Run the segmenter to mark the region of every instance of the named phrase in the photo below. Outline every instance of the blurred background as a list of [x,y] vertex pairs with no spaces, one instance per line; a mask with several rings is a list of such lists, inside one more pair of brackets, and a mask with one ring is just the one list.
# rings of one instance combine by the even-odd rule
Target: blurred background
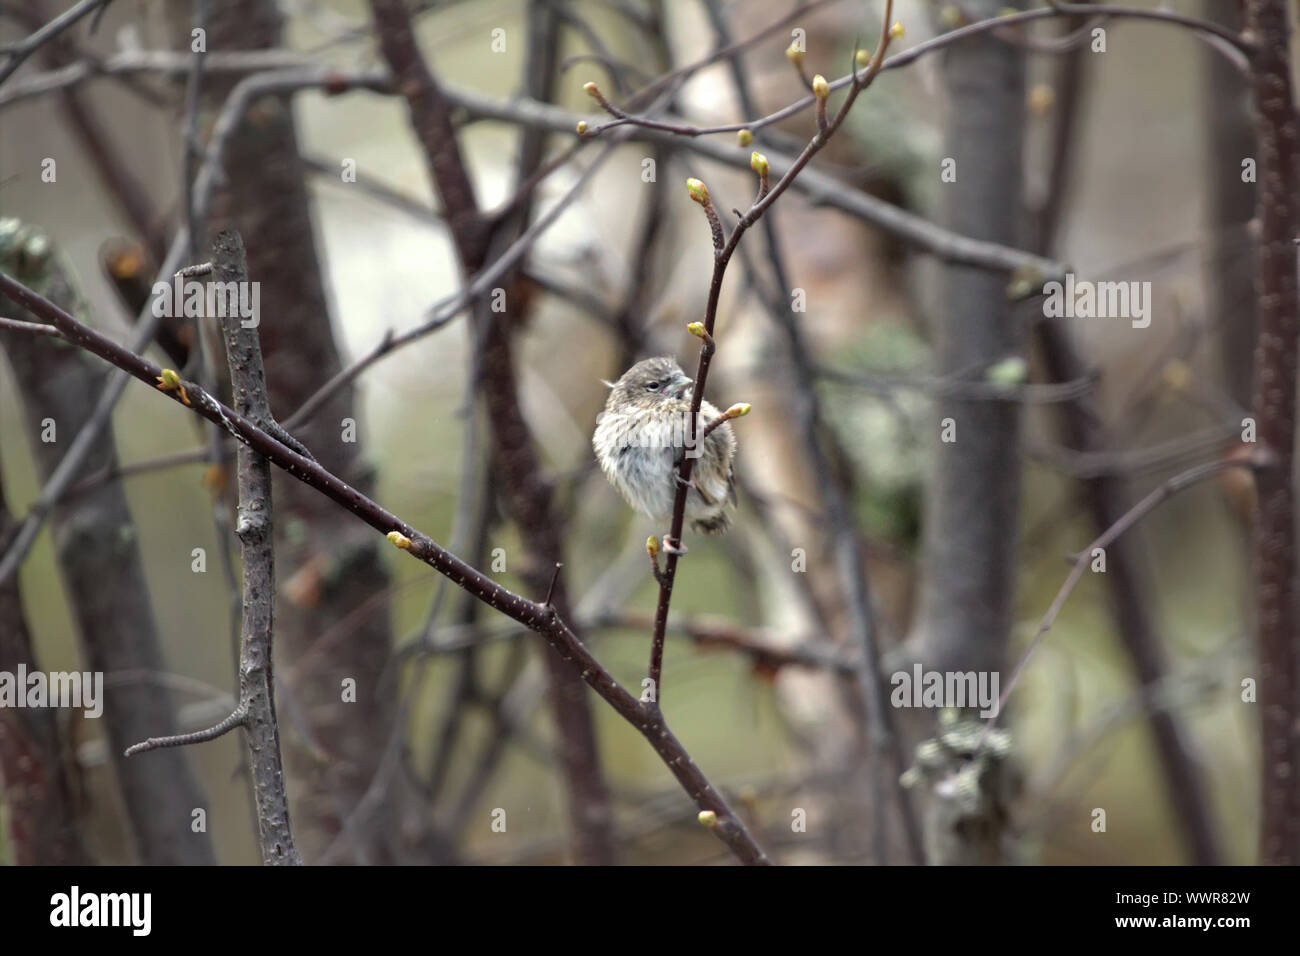
[[[1069,571],[1071,558],[1141,496],[1185,466],[1230,453],[1250,403],[1252,193],[1239,168],[1252,155],[1248,98],[1239,71],[1190,31],[1156,21],[1106,20],[1104,53],[1083,18],[1049,18],[888,69],[861,97],[810,172],[927,221],[1069,264],[1081,278],[1151,282],[1151,321],[1044,319],[1041,296],[1017,302],[987,293],[1035,275],[954,266],[827,200],[792,188],[753,229],[726,275],[706,398],[755,410],[738,423],[739,520],[725,538],[692,538],[680,564],[662,690],[663,711],[691,755],[779,863],[909,862],[890,779],[912,764],[913,747],[937,732],[934,712],[893,711],[905,766],[870,754],[865,715],[850,663],[860,651],[853,593],[866,589],[884,674],[925,664],[1011,672]],[[386,544],[369,527],[277,473],[277,701],[292,817],[306,863],[475,862],[493,864],[578,861],[544,645]],[[1242,680],[1257,676],[1250,619],[1250,482],[1237,471],[1195,486],[1155,510],[1124,538],[1105,573],[1086,573],[1023,675],[1002,720],[1008,750],[965,811],[988,832],[987,863],[1252,863],[1256,860],[1259,770],[1255,704],[1243,701]],[[531,221],[566,203],[531,247],[511,305],[514,378],[539,465],[552,482],[570,614],[600,661],[629,689],[641,686],[658,590],[646,566],[645,537],[666,530],[629,510],[595,467],[590,438],[610,381],[637,357],[672,354],[691,375],[700,345],[684,325],[703,318],[712,262],[706,224],[683,180],[706,181],[724,220],[752,198],[749,148],[794,156],[816,129],[811,109],[756,131],[752,148],[728,132],[700,138],[735,157],[726,163],[688,149],[696,140],[627,140],[544,130],[532,147],[548,160],[581,145],[531,191]],[[184,217],[190,30],[204,16],[209,61],[199,81],[195,131],[202,142],[240,72],[210,65],[234,48],[265,48],[343,70],[384,68],[364,2],[115,0],[91,34],[87,20],[0,85],[0,211],[45,235],[79,293],[83,320],[127,342],[141,299]],[[338,370],[455,292],[463,278],[402,98],[362,91],[257,99],[233,142],[206,226],[234,222],[250,250],[251,278],[263,283],[261,328],[275,415],[283,422]],[[658,108],[698,126],[769,114],[806,93],[784,50],[805,30],[804,71],[845,74],[856,44],[871,49],[884,3],[769,0],[468,0],[410,5],[422,52],[445,89],[510,105],[529,97],[593,126],[606,119],[581,87],[596,80],[614,104],[653,79],[785,21],[733,60],[688,76]],[[505,480],[474,368],[470,315],[383,357],[295,433],[334,471],[514,591],[540,600],[548,577],[503,499]],[[108,482],[121,485],[148,592],[161,667],[108,670],[105,683],[168,702],[180,731],[212,724],[231,708],[239,630],[232,463],[209,455],[212,435],[195,416],[135,381],[127,385],[110,425],[121,466],[154,465]],[[586,692],[619,863],[711,863],[731,860],[638,733]],[[103,722],[58,714],[57,740],[84,855],[95,862],[203,861],[201,846],[155,857],[138,838],[149,792],[127,798]],[[180,820],[176,841],[208,845],[216,863],[259,861],[242,739],[173,750],[207,809],[206,834]],[[88,669],[84,616],[54,533],[43,529],[16,576],[33,658],[46,670]],[[48,344],[0,332],[0,472],[12,529],[42,492],[33,422],[45,417],[17,365]],[[492,210],[516,194],[525,127],[458,106],[452,116],[481,208]],[[1002,4],[898,1],[892,53],[995,13]],[[958,442],[992,441],[966,474],[973,500],[938,502],[954,477],[936,440],[940,417],[971,413]],[[934,862],[970,861],[943,848],[951,800],[923,780],[906,790]],[[930,534],[971,510],[997,521],[993,548],[931,559]],[[66,6],[55,2],[3,4],[0,42],[16,41]],[[974,602],[953,595],[942,575],[955,563],[996,569],[974,584],[1003,590]],[[991,343],[948,330],[955,295],[992,327]],[[40,90],[33,84],[70,63],[90,59],[91,75]],[[1177,3],[1180,12],[1232,23],[1236,4]],[[981,398],[953,389],[991,370],[1011,379]],[[112,69],[150,51],[179,51],[169,68]],[[945,614],[977,632],[954,658]],[[0,860],[23,862],[10,827],[0,830]],[[356,678],[359,700],[340,702],[339,681]],[[57,160],[57,180],[41,180],[43,159]],[[957,157],[956,182],[944,182],[944,158]],[[493,810],[505,809],[506,832],[494,832]]]

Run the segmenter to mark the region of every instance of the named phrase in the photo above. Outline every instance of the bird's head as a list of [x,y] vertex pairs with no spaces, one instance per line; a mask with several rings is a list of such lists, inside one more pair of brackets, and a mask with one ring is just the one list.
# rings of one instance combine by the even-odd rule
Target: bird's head
[[651,406],[669,400],[689,397],[693,380],[687,377],[676,361],[669,357],[655,357],[640,361],[627,370],[618,381],[611,385],[610,407],[618,407],[630,404],[636,406]]

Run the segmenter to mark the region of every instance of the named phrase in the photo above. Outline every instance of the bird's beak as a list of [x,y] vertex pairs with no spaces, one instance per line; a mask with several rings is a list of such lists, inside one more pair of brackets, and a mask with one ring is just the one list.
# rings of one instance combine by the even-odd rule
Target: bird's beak
[[692,379],[687,377],[683,374],[679,374],[675,380],[672,388],[672,392],[675,397],[680,399],[686,395],[690,390],[693,383]]

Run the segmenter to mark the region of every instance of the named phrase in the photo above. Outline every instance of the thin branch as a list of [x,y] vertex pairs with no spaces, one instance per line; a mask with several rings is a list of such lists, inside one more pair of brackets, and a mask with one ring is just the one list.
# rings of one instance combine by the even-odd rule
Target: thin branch
[[552,226],[579,195],[599,167],[612,153],[615,144],[609,144],[578,177],[566,193],[558,200],[490,264],[485,267],[459,291],[437,302],[427,310],[425,322],[399,335],[390,330],[369,352],[338,373],[325,384],[285,421],[285,428],[293,430],[306,424],[337,391],[379,361],[393,352],[417,341],[448,324],[490,292],[500,279],[518,265],[537,239]]
[[[817,169],[808,169],[794,181],[793,188],[811,203],[834,208],[884,230],[908,244],[947,261],[1010,273],[1019,270],[1048,279],[1063,277],[1070,269],[1066,264],[995,243],[959,235],[857,189]],[[443,89],[447,100],[473,117],[534,126],[571,134],[582,117],[553,106],[521,98],[506,102],[468,89],[447,85]],[[629,125],[617,131],[634,140],[662,144],[677,150],[683,150],[735,168],[748,168],[748,157],[733,145],[700,138],[684,138],[668,132]],[[784,174],[799,158],[766,148],[773,176]]]
[[125,749],[124,756],[130,757],[155,750],[185,746],[211,741],[220,738],[236,727],[245,726],[248,718],[247,714],[239,705],[230,714],[213,726],[194,732],[146,739]]
[[[240,639],[240,707],[246,715],[245,727],[263,862],[268,865],[302,864],[292,836],[274,697],[272,650],[275,586],[271,471],[267,458],[240,444],[237,457],[238,511],[235,532],[241,542],[243,611]],[[272,419],[257,326],[246,327],[241,318],[228,310],[219,318],[237,411],[282,440],[285,436]],[[220,232],[214,244],[214,282],[248,284],[249,278],[243,244],[237,231]]]
[[1020,403],[1032,405],[1067,403],[1095,392],[1099,375],[1094,371],[1066,382],[1012,384],[952,376],[933,376],[904,372],[844,370],[819,364],[814,370],[817,377],[839,384],[887,395],[899,390],[915,390],[931,396],[949,396],[972,400]]
[[[879,44],[864,71],[853,70],[853,86],[834,116],[818,132],[775,185],[770,185],[768,158],[754,152],[749,163],[759,179],[759,192],[749,211],[742,216],[724,245],[706,189],[698,180],[687,183],[693,198],[705,209],[715,244],[714,267],[703,328],[691,328],[703,341],[693,393],[691,415],[692,429],[696,429],[708,368],[715,349],[713,334],[721,286],[728,263],[744,233],[798,177],[809,161],[827,143],[847,117],[859,93],[873,82],[881,69],[891,38],[892,0],[887,0]],[[836,537],[837,563],[845,572],[853,599],[851,610],[864,653],[858,672],[860,692],[872,721],[871,743],[878,756],[888,752],[897,766],[902,767],[901,743],[892,730],[890,712],[885,705],[879,679],[879,663],[869,600],[861,584],[865,577],[858,558],[856,537],[841,535]],[[694,459],[684,455],[679,470],[671,529],[665,541],[667,554],[663,572],[655,575],[660,585],[648,674],[656,693],[656,708],[662,697],[662,655],[676,567],[679,557],[686,498]],[[918,863],[922,858],[919,827],[908,798],[895,774],[895,795],[906,830],[909,850]],[[878,840],[883,840],[883,823],[876,828]]]
[[[66,501],[94,490],[102,485],[116,480],[192,464],[198,464],[208,460],[211,452],[206,446],[193,449],[167,454],[133,463],[121,464],[95,472],[69,487],[61,500]],[[234,456],[234,441],[222,445],[222,464]]]
[[[772,673],[786,667],[798,667],[827,670],[848,677],[856,676],[861,666],[856,657],[821,647],[812,636],[797,637],[789,644],[774,643],[775,636],[718,619],[702,617],[675,620],[670,629],[686,637],[702,650],[719,649],[731,650],[748,657],[756,671]],[[589,629],[638,628],[653,627],[654,617],[649,613],[623,612],[606,614],[584,623]]]
[[82,0],[56,17],[44,26],[17,43],[6,47],[0,51],[8,55],[5,63],[0,66],[0,85],[16,71],[26,59],[42,46],[55,38],[87,15],[98,10],[96,20],[113,0]]
[[[242,443],[238,449],[239,518],[234,531],[242,543],[243,609],[239,656],[239,703],[228,717],[207,730],[164,738],[153,738],[126,749],[126,757],[160,748],[189,745],[213,740],[239,725],[245,728],[263,862],[267,865],[298,865],[302,863],[292,836],[274,703],[272,664],[273,607],[275,593],[270,465],[266,458]],[[272,435],[278,429],[271,415],[258,336],[255,327],[245,328],[238,314],[222,314],[220,320],[238,413]],[[221,232],[214,245],[215,281],[240,284],[249,282],[242,241],[236,231]]]
[[749,37],[722,47],[694,62],[663,75],[628,99],[628,104],[635,108],[648,101],[665,88],[683,82],[699,72],[723,60],[732,58],[780,32],[789,24],[794,23],[821,8],[839,2],[839,0],[816,0],[798,6]]
[[[1211,41],[1211,46],[1223,54],[1225,45],[1231,52],[1234,64],[1239,64],[1242,57],[1249,58],[1255,49],[1252,43],[1219,24],[1164,10],[1063,3],[1048,7],[1013,13],[978,21],[934,37],[890,58],[882,65],[884,70],[896,69],[914,62],[922,56],[974,36],[1034,20],[1059,16],[1095,15],[1101,18],[1130,18],[1157,21],[1192,29],[1198,36]],[[682,122],[666,121],[631,114],[602,99],[597,101],[615,120],[586,128],[584,135],[593,137],[611,129],[629,124],[685,137],[695,137],[748,130],[755,132],[790,118],[819,103],[818,94],[812,92],[798,100],[767,115],[732,123],[704,126]],[[857,83],[855,71],[828,83],[828,92],[854,87]]]
[[1219,459],[1197,465],[1167,479],[1126,512],[1113,524],[1076,555],[1070,572],[1055,596],[999,698],[996,711],[985,726],[982,737],[986,737],[995,727],[1009,697],[1015,688],[1026,666],[1056,620],[1064,605],[1094,558],[1096,551],[1107,547],[1160,504],[1182,491],[1224,470],[1239,467],[1249,468],[1258,473],[1274,466],[1274,456],[1266,449],[1260,448],[1244,458]]
[[[95,77],[135,77],[141,74],[157,74],[165,77],[186,75],[191,67],[191,54],[175,50],[123,50],[103,59],[93,59],[88,56],[75,62],[12,82],[0,90],[0,108],[22,100],[75,86]],[[247,74],[268,70],[312,66],[312,61],[300,53],[286,50],[253,50],[249,51],[211,51],[206,54],[205,71],[219,74]]]
[[[812,204],[830,206],[886,231],[906,243],[947,261],[1006,272],[1018,270],[1047,279],[1063,277],[1070,268],[1065,264],[994,243],[955,234],[883,200],[873,197],[817,170],[807,170],[794,185]],[[571,134],[582,117],[552,105],[525,98],[503,101],[472,90],[447,84],[441,89],[448,102],[475,119],[489,119]],[[331,92],[360,88],[391,95],[395,92],[386,71],[351,71],[305,66],[297,66],[311,80],[293,88],[321,87]],[[630,138],[680,148],[733,167],[746,167],[747,160],[735,147],[700,139],[682,139],[672,133],[630,126],[621,131]],[[149,53],[150,62],[164,65],[168,73],[182,73],[189,58],[163,51]],[[771,149],[767,152],[773,172],[780,175],[795,159]],[[211,53],[206,66],[209,72],[217,72],[227,54]],[[133,68],[147,71],[151,68],[134,62]],[[5,104],[4,91],[0,89],[0,105]],[[46,84],[39,92],[58,87]],[[280,53],[278,62],[283,64],[286,54]],[[251,67],[242,67],[234,72],[247,72]],[[301,56],[289,62],[301,63]]]
[[37,335],[61,338],[61,334],[58,329],[50,325],[39,323],[34,323],[21,320],[0,317],[0,329]]
[[[874,848],[877,860],[884,860],[887,804],[883,797],[884,775],[889,773],[894,782],[893,791],[912,862],[924,862],[920,823],[912,802],[899,781],[905,758],[901,741],[893,725],[893,712],[882,706],[880,695],[871,693],[870,672],[879,674],[880,662],[874,636],[876,625],[867,570],[862,558],[856,522],[821,441],[826,432],[818,390],[817,375],[802,329],[779,294],[763,289],[742,245],[739,250],[757,297],[786,339],[789,365],[800,400],[794,403],[795,427],[804,444],[825,516],[813,516],[826,530],[831,542],[836,572],[842,583],[849,637],[861,646],[867,659],[855,663],[849,675],[857,677],[863,708],[870,710],[869,745],[877,758],[891,759],[894,768],[871,773]],[[774,212],[761,220],[776,290],[791,287]],[[758,114],[738,55],[731,59],[733,80],[742,110],[748,115]],[[709,15],[720,40],[727,41],[726,19],[718,0],[708,0]],[[819,603],[814,597],[804,574],[798,576],[813,616],[827,626]],[[770,534],[778,534],[761,499],[749,490],[744,499],[756,504]],[[760,199],[771,187],[760,168]],[[852,65],[856,71],[858,52],[854,49]],[[782,554],[789,551],[788,545],[781,545]],[[806,169],[803,179],[814,172]]]
[[716,429],[727,422],[743,416],[749,413],[751,406],[746,403],[738,403],[730,407],[716,418],[706,424],[697,437],[697,441],[702,442]]
[[[860,73],[854,71],[852,88],[832,121],[816,134],[778,182],[769,189],[760,188],[759,196],[737,223],[729,237],[724,237],[707,190],[698,180],[688,180],[691,198],[701,205],[709,222],[714,245],[714,264],[702,330],[696,333],[703,341],[693,387],[690,414],[693,447],[711,360],[714,352],[714,332],[720,295],[728,264],[742,236],[791,184],[814,155],[821,150],[842,124],[859,93],[871,83],[879,72],[890,41],[890,24],[893,6],[892,0],[887,0],[880,43],[869,65]],[[660,584],[648,673],[655,695],[654,708],[658,709],[662,700],[662,662],[667,622],[681,545],[687,496],[695,460],[691,455],[683,455],[678,471],[670,531],[665,540],[665,561]],[[761,154],[753,153],[751,165],[761,182],[765,182],[770,162]]]

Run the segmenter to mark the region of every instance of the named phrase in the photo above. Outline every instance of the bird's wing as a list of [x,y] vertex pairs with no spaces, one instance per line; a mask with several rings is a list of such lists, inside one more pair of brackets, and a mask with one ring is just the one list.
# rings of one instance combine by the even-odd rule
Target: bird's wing
[[693,480],[692,483],[697,494],[706,507],[713,507],[717,502],[707,493],[703,489],[698,481]]

